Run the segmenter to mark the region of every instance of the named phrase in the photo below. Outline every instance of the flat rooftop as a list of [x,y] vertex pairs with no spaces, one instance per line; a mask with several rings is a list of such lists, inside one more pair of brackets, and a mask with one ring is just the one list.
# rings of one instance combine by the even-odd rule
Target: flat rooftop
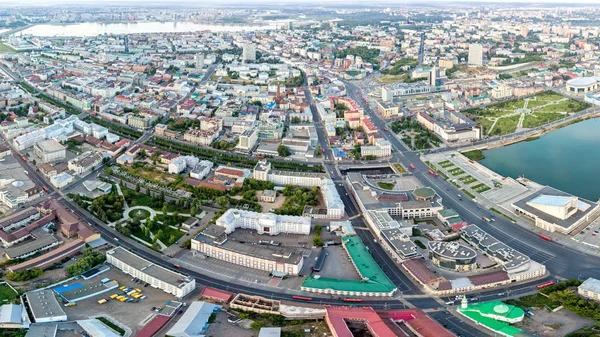
[[174,286],[178,286],[182,283],[190,281],[188,276],[174,272],[150,262],[120,247],[118,247],[106,253],[119,260],[133,268],[141,271],[161,281]]
[[66,316],[66,314],[62,308],[62,306],[59,302],[53,291],[49,289],[39,290],[33,291],[26,293],[26,297],[34,317],[37,320],[44,318],[49,318],[59,316]]

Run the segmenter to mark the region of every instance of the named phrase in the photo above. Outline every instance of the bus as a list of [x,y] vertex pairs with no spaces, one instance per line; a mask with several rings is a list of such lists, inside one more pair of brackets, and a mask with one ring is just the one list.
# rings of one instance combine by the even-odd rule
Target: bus
[[412,164],[410,164],[409,167],[411,170],[415,170],[415,166]]
[[48,188],[46,186],[42,186],[42,189],[46,192],[48,192]]
[[545,235],[541,234],[540,233],[539,237],[544,240],[548,241],[552,241],[552,238],[549,237]]
[[554,281],[551,281],[544,283],[537,286],[537,289],[541,289],[555,284],[555,282]]
[[488,218],[484,216],[482,218],[485,222],[489,223],[491,220]]
[[296,295],[292,296],[292,299],[307,301],[312,301],[313,299],[309,297],[299,296]]
[[178,264],[173,264],[173,267],[177,268],[181,268],[182,267]]
[[343,301],[346,302],[363,302],[363,299],[361,298],[344,298]]
[[437,175],[439,174],[433,171],[434,170],[429,169],[428,172],[429,174],[435,177],[439,176]]

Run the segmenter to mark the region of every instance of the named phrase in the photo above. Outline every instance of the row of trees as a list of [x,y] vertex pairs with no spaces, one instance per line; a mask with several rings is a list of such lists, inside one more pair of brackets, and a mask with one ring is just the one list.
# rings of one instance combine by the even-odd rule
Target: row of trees
[[39,268],[32,268],[30,269],[17,272],[9,272],[6,276],[7,279],[14,282],[20,282],[27,281],[40,276],[43,274],[43,270]]
[[121,136],[128,138],[138,138],[142,136],[143,132],[124,125],[111,122],[105,120],[101,118],[90,116],[90,121],[103,126],[107,128],[112,132]]
[[97,251],[90,248],[85,248],[82,258],[67,267],[66,270],[68,276],[73,276],[81,274],[104,262],[106,259],[105,255]]

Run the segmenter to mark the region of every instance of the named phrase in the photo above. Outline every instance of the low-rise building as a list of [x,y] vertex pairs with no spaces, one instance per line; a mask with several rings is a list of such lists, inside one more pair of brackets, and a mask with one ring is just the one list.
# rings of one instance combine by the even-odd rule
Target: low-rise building
[[591,299],[596,301],[600,301],[600,280],[592,278],[587,278],[577,289],[579,295],[583,297]]
[[145,282],[150,284],[152,287],[160,289],[179,298],[184,297],[195,289],[195,279],[189,276],[174,272],[163,267],[157,265],[132,253],[121,247],[117,247],[107,252],[107,262],[113,265],[124,272]]
[[102,162],[102,155],[98,153],[95,153],[91,151],[88,151],[73,159],[68,161],[68,168],[76,174],[81,175],[91,170]]

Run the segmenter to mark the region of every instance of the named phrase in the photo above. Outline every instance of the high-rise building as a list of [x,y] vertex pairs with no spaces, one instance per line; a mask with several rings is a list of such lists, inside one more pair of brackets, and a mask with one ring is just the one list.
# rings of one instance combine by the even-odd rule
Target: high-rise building
[[438,74],[438,68],[434,66],[435,67],[432,67],[429,73],[429,85],[432,86],[437,86]]
[[194,62],[195,68],[200,69],[202,69],[204,65],[204,55],[203,53],[199,53],[194,56]]
[[468,63],[470,65],[483,66],[483,48],[481,44],[470,44],[469,46]]
[[125,53],[129,53],[129,52],[128,35],[125,35],[124,38],[124,51]]
[[256,47],[252,44],[248,43],[243,45],[242,61],[256,61]]

